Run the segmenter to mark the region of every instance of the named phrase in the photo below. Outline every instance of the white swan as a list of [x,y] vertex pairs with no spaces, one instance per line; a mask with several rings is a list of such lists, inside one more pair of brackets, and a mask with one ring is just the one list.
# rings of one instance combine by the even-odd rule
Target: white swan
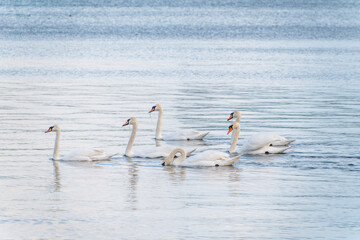
[[[218,151],[210,150],[200,153],[190,157],[186,158],[186,151],[182,148],[175,148],[170,154],[170,155],[165,158],[162,165],[189,166],[204,166],[208,167],[213,166],[211,167],[218,166],[226,166],[231,165],[241,157],[241,155],[231,158],[230,158],[229,154]],[[181,156],[174,158],[177,153],[181,153]]]
[[[63,157],[62,160],[83,161],[94,161],[109,160],[109,159],[118,154],[109,155],[105,154],[102,150],[90,149],[79,149],[71,152]],[[56,137],[54,150],[53,155],[53,160],[59,160],[59,146],[61,129],[58,124],[57,126],[56,124],[52,126],[44,133],[52,132],[56,132]]]
[[[256,135],[256,137],[258,140],[263,138],[264,140],[269,141],[270,139],[271,143],[271,146],[287,146],[291,143],[295,141],[296,140],[289,140],[284,137],[274,133],[256,133],[254,136]],[[234,118],[236,118],[236,122],[239,123],[240,123],[241,116],[241,112],[237,110],[233,112],[232,112],[227,120],[228,121]]]
[[[277,141],[282,140],[277,137],[279,135],[266,134],[260,133],[248,137],[244,140],[244,144],[241,149],[240,154],[273,154],[282,153],[291,147],[288,146],[273,146],[272,144]],[[240,125],[237,121],[230,124],[228,133],[232,132],[231,140],[230,153],[235,153],[240,132]]]
[[174,141],[179,140],[201,140],[210,133],[208,132],[202,132],[191,130],[183,130],[172,133],[166,134],[163,138],[161,132],[162,125],[163,107],[159,104],[155,104],[157,105],[153,106],[149,113],[156,111],[158,111],[159,112],[158,117],[156,131],[155,139],[161,139]]
[[[133,153],[132,150],[135,139],[138,126],[137,118],[133,117],[129,118],[123,126],[132,125],[133,127],[131,135],[126,149],[125,156],[131,157],[152,158],[166,157],[167,156],[176,148],[168,145],[155,147],[150,146],[148,147],[144,147],[137,149],[136,153]],[[189,150],[188,155],[189,155],[195,151],[197,149],[193,149]]]

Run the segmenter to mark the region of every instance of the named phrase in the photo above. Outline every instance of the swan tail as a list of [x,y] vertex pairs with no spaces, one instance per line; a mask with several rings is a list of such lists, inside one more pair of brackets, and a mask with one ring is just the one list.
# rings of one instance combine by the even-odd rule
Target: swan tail
[[291,143],[295,141],[295,139],[291,140],[285,140],[277,141],[272,143],[272,146],[287,146]]
[[234,157],[227,160],[225,164],[226,165],[232,165],[237,161],[240,159],[241,155]]
[[100,161],[109,160],[114,156],[120,154],[118,153],[114,153],[116,154],[106,155],[95,156],[91,158],[90,157],[90,161]]
[[119,151],[118,153],[112,154],[108,156],[108,159],[110,159],[115,156],[120,154]]
[[286,145],[288,145],[293,142],[297,140],[295,139],[291,139],[293,140],[288,140],[288,144]]
[[203,140],[203,138],[204,138],[210,133],[208,132],[200,134],[193,139],[197,140]]
[[186,155],[188,157],[194,152],[197,150],[196,147],[195,149],[188,151]]

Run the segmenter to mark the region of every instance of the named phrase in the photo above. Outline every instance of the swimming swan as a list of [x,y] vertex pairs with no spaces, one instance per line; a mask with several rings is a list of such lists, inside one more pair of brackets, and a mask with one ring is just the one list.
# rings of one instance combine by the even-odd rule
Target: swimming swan
[[[117,155],[117,153],[112,155],[108,155],[103,152],[105,151],[93,149],[79,149],[71,152],[63,157],[62,160],[75,161],[95,161],[108,160],[115,155]],[[61,129],[58,124],[57,126],[56,124],[52,126],[44,133],[52,132],[56,132],[56,137],[54,150],[53,155],[53,160],[59,160],[59,146]]]
[[155,104],[157,105],[153,106],[149,113],[156,111],[158,111],[159,112],[158,117],[156,131],[155,139],[172,140],[172,141],[181,140],[202,140],[205,136],[209,134],[209,132],[202,132],[191,130],[183,130],[172,133],[166,134],[163,138],[161,132],[162,125],[163,107],[159,104]]
[[[277,137],[278,135],[265,134],[259,133],[249,137],[245,138],[244,143],[240,152],[240,154],[273,154],[282,153],[291,147],[288,146],[277,146],[271,145],[275,142],[281,140]],[[235,153],[240,132],[240,125],[237,121],[230,124],[228,133],[232,132],[231,140],[230,153]]]
[[[295,141],[296,140],[290,140],[286,139],[286,138],[274,133],[268,133],[262,132],[264,133],[257,133],[255,134],[257,139],[261,139],[262,138],[267,141],[269,140],[272,142],[271,145],[272,146],[287,146],[291,143]],[[241,116],[241,112],[237,110],[233,112],[232,112],[227,120],[228,121],[234,118],[236,118],[236,122],[239,123],[240,123]]]
[[[131,135],[126,149],[125,156],[131,157],[152,158],[166,157],[167,156],[175,149],[175,147],[167,145],[164,146],[154,147],[151,146],[147,147],[138,148],[136,152],[134,154],[132,151],[133,146],[135,139],[138,126],[138,123],[136,118],[134,117],[130,117],[123,126],[131,125],[133,126]],[[188,155],[189,155],[195,151],[197,149],[193,149],[189,150]]]
[[[165,158],[162,165],[189,166],[204,166],[208,167],[221,166],[226,166],[231,165],[241,157],[241,155],[231,158],[230,158],[229,154],[218,151],[210,150],[196,154],[196,155],[186,158],[186,151],[182,148],[175,148],[170,154],[170,155]],[[180,157],[174,158],[177,153],[181,153]]]

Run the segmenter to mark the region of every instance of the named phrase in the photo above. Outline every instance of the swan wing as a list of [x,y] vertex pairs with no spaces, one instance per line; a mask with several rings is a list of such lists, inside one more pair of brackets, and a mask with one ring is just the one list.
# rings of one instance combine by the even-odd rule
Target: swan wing
[[285,140],[281,140],[275,141],[272,143],[272,146],[287,146],[291,143],[295,141],[295,139],[291,140],[289,140],[285,138],[283,139]]
[[106,155],[104,151],[95,149],[79,149],[71,152],[65,156],[64,155],[63,160],[76,161],[91,161],[108,160],[108,159],[117,154],[111,155]]
[[[155,147],[151,146],[147,146],[136,149],[136,153],[131,157],[151,158],[160,158],[169,156],[169,155],[176,147],[168,145],[164,145],[164,146]],[[196,150],[197,149],[191,148],[185,148],[187,155],[188,156]]]
[[277,141],[284,141],[285,138],[282,137],[277,134],[271,133],[257,133],[253,135],[246,138],[243,145],[243,151],[247,152],[254,151],[260,149]]
[[282,153],[291,148],[290,146],[271,146],[267,145],[262,148],[252,151],[249,151],[245,153],[247,154],[278,154]]
[[231,165],[241,157],[239,156],[232,158],[230,158],[229,154],[223,152],[211,150],[207,150],[209,151],[202,152],[193,156],[190,157],[184,160],[180,165],[187,166],[220,166]]
[[133,157],[150,158],[157,158],[164,157],[168,156],[171,152],[171,151],[173,149],[168,146],[162,146],[158,147],[150,146],[144,146],[140,148],[138,148],[136,149]]
[[178,131],[171,133],[166,134],[163,138],[166,140],[174,140],[172,141],[181,140],[201,140],[210,133],[208,132],[202,132],[191,130],[180,130],[182,131]]

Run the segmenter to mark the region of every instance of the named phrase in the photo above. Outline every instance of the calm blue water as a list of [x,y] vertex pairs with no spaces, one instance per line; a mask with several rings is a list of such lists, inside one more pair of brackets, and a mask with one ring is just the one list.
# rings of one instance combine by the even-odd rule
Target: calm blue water
[[[303,239],[360,239],[360,93],[360,3],[355,1],[99,1],[95,3],[88,1],[4,1],[0,5],[0,239]],[[157,115],[147,113],[156,102],[164,106],[163,132],[185,129],[211,131],[204,142],[170,143],[179,146],[194,146],[200,151],[209,149],[228,151],[230,143],[226,119],[233,110],[242,110],[240,148],[243,138],[256,132],[271,131],[296,140],[286,155],[244,156],[233,167],[215,168],[181,168],[160,166],[161,160],[117,157],[110,161],[94,163],[51,161],[55,135],[42,133],[55,123],[62,126],[60,156],[76,148],[91,147],[124,153],[131,129],[120,126],[130,117],[138,117],[139,129],[134,146],[154,145],[154,134]]]

